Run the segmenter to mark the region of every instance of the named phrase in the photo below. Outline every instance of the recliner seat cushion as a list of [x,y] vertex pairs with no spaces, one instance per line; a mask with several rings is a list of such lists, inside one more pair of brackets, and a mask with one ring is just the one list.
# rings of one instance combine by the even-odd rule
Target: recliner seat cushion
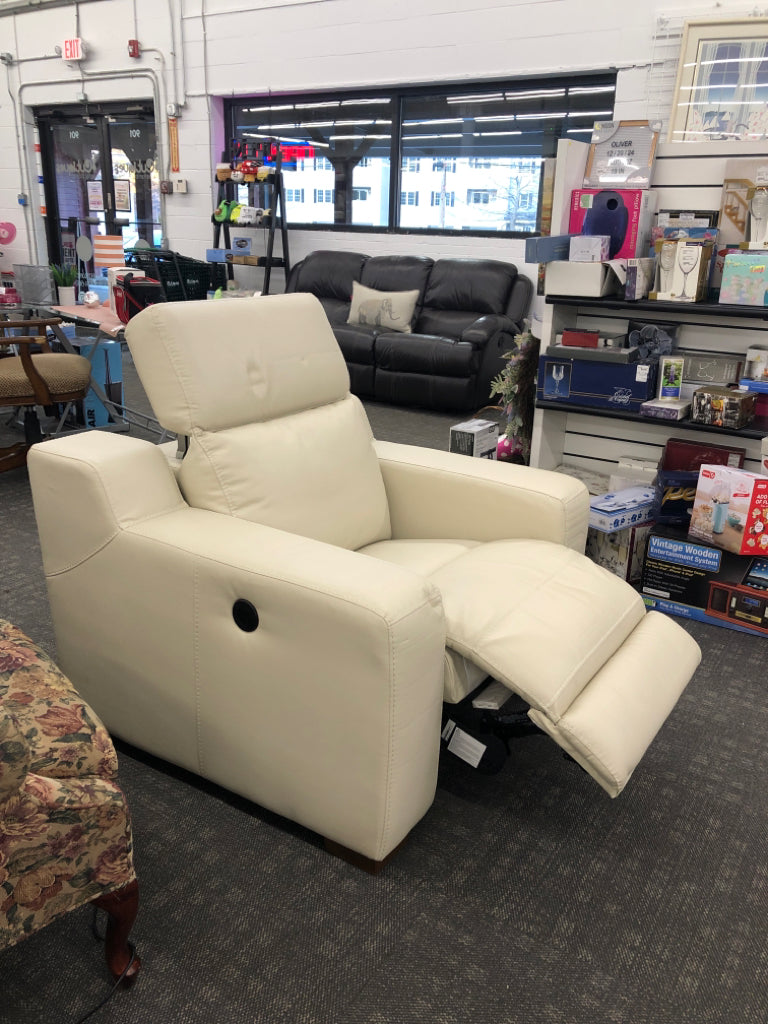
[[456,342],[437,337],[433,337],[416,334],[406,337],[390,334],[380,334],[376,341],[376,364],[379,369],[442,377],[467,377],[477,371],[477,355],[472,346],[466,343]]

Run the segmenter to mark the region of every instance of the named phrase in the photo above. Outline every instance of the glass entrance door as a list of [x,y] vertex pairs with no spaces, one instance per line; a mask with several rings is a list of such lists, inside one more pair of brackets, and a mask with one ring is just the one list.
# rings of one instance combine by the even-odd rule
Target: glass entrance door
[[132,247],[142,240],[151,246],[161,244],[159,169],[157,165],[155,124],[152,107],[133,104],[130,108],[115,106],[89,110],[88,115],[63,108],[37,112],[47,216],[46,225],[51,261],[77,266],[80,290],[106,284],[106,266],[120,265],[122,258],[116,259],[122,248]]

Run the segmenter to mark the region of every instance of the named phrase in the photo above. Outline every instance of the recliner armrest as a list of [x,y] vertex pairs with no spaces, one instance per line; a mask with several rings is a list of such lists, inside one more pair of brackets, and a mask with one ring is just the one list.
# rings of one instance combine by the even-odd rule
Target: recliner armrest
[[583,553],[585,545],[589,510],[589,495],[581,481],[549,471],[390,442],[374,441],[388,498],[393,538],[428,538],[473,539],[481,542],[516,538],[539,539],[563,544]]
[[513,336],[517,331],[514,323],[508,316],[501,314],[489,314],[480,318],[462,332],[460,341],[472,344],[473,348],[483,348],[488,344],[495,334],[502,332]]

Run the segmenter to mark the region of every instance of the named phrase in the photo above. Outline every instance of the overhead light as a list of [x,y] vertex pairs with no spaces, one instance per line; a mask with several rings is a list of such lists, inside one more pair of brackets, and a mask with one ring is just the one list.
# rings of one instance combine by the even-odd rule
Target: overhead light
[[496,102],[503,101],[505,97],[503,93],[496,93],[492,94],[469,94],[461,96],[450,96],[446,98],[446,102],[451,104],[471,102]]

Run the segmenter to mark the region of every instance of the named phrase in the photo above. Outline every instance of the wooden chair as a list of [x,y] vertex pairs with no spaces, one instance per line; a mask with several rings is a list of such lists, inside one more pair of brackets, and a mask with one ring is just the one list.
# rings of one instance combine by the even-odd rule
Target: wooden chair
[[[0,448],[0,472],[24,465],[29,447],[44,438],[37,407],[50,409],[61,403],[69,403],[83,399],[89,389],[90,375],[90,363],[86,358],[75,354],[52,352],[46,336],[47,327],[61,323],[60,319],[33,318],[0,321],[0,408],[25,409],[24,420],[25,441]],[[18,346],[19,356],[9,353],[9,346]],[[37,345],[41,350],[33,355],[31,348]],[[24,334],[14,335],[13,330],[21,330]],[[61,421],[68,411],[65,407]]]

